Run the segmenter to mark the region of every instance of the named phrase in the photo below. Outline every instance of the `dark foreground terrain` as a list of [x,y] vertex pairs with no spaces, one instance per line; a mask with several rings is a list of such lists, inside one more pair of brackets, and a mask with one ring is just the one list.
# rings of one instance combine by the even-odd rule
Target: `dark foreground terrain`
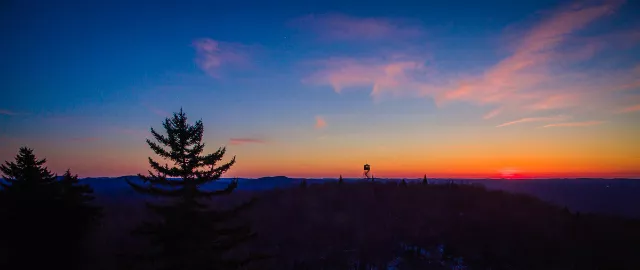
[[[532,196],[491,189],[477,184],[453,185],[443,181],[438,184],[423,185],[418,181],[410,181],[405,185],[399,182],[347,182],[340,184],[333,181],[310,181],[305,187],[286,179],[270,179],[284,182],[263,188],[241,189],[227,198],[213,202],[217,207],[224,207],[256,197],[257,201],[242,217],[251,222],[258,237],[235,252],[257,252],[268,254],[271,258],[251,264],[250,269],[640,269],[636,256],[640,246],[640,220],[609,215],[581,213],[573,209],[549,203]],[[151,199],[106,189],[98,184],[90,183],[96,188],[98,201],[105,207],[105,218],[88,245],[93,255],[88,269],[121,269],[122,255],[145,246],[130,236],[128,232],[148,216],[143,201]]]

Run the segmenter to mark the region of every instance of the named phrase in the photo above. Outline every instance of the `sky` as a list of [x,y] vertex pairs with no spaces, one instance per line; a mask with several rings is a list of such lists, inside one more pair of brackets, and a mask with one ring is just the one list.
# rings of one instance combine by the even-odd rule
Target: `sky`
[[203,120],[207,152],[226,145],[229,157],[236,155],[237,163],[225,176],[252,177],[283,175],[294,177],[361,177],[364,163],[369,163],[375,177],[495,177],[518,178],[567,177],[640,177],[640,1],[554,1],[548,0],[498,1],[267,1],[155,1],[3,1],[0,5],[0,77],[2,93],[0,100],[0,160],[12,160],[21,145],[35,149],[36,156],[46,158],[49,169],[59,174],[68,168],[82,177],[131,175],[148,171],[147,157],[154,156],[144,140],[150,137],[149,127],[161,129],[164,118],[183,108],[190,120]]

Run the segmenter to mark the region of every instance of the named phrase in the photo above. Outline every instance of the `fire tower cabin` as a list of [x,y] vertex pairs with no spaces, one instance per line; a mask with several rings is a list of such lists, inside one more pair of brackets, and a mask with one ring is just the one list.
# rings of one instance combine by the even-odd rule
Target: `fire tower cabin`
[[364,170],[367,171],[371,170],[370,169],[370,165],[369,164],[365,164],[364,166]]

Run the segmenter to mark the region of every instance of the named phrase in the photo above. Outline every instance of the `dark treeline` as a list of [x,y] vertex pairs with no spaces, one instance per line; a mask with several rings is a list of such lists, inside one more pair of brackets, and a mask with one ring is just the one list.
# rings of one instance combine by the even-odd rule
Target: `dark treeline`
[[12,163],[8,161],[0,166],[3,175],[4,181],[0,195],[0,230],[2,234],[0,241],[0,269],[40,269],[46,267],[57,266],[66,269],[80,269],[83,264],[84,239],[91,228],[96,225],[101,215],[101,208],[90,204],[93,199],[93,191],[89,186],[80,184],[77,177],[68,170],[62,177],[58,177],[50,172],[45,165],[46,159],[37,159],[32,149],[22,147]]
[[340,177],[336,182],[309,184],[303,180],[299,186],[258,192],[236,192],[237,180],[220,190],[202,189],[203,185],[216,181],[235,164],[235,157],[223,163],[226,148],[221,148],[210,154],[204,154],[203,125],[200,120],[191,125],[182,110],[163,122],[164,135],[151,128],[152,139],[146,142],[157,156],[148,160],[152,171],[140,176],[141,181],[126,180],[135,192],[148,195],[145,202],[134,199],[96,206],[90,186],[82,185],[69,170],[60,178],[46,168],[44,159],[38,159],[31,148],[21,148],[14,161],[8,161],[0,167],[4,178],[0,195],[0,264],[1,269],[358,269],[636,269],[640,267],[634,255],[640,248],[640,220],[575,213],[527,195],[487,190],[479,185],[433,184],[425,177],[420,181],[381,182],[377,181],[347,182]]
[[305,264],[304,269],[351,269],[359,263],[380,269],[393,263],[401,264],[400,269],[442,269],[451,269],[455,266],[464,266],[468,269],[638,269],[634,255],[640,247],[640,221],[613,217],[574,213],[527,195],[487,190],[482,186],[472,185],[442,184],[436,185],[402,181],[398,183],[358,182],[344,185],[336,182],[263,192],[259,197],[259,203],[247,213],[256,225],[255,229],[260,236],[254,245],[281,256],[262,265],[260,269],[296,269],[296,265]]

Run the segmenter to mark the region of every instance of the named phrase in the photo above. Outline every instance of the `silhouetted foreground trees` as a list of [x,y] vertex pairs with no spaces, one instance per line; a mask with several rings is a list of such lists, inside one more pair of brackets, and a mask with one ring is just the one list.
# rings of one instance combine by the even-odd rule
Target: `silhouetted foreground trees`
[[0,269],[36,269],[45,267],[50,268],[76,269],[81,267],[83,255],[83,241],[89,230],[98,220],[101,215],[101,208],[91,205],[93,191],[89,186],[80,184],[76,176],[70,174],[69,169],[60,180],[45,167],[46,159],[37,159],[32,149],[24,147],[19,150],[14,162],[7,161],[0,166],[4,180],[0,194],[0,208],[2,220],[0,224],[0,229],[3,233],[0,239]]
[[149,157],[149,163],[154,172],[149,171],[149,176],[138,175],[145,183],[141,184],[126,180],[135,191],[160,197],[160,203],[148,203],[147,207],[156,215],[156,220],[144,222],[133,234],[147,236],[151,239],[152,246],[136,255],[138,262],[137,267],[145,269],[173,269],[177,270],[214,269],[238,269],[257,257],[251,256],[240,257],[236,254],[229,254],[231,250],[254,236],[249,226],[234,219],[240,212],[251,204],[251,200],[229,209],[212,208],[201,201],[218,196],[230,194],[237,186],[237,181],[232,181],[224,190],[203,190],[202,186],[218,180],[235,162],[235,156],[227,163],[217,166],[227,150],[223,147],[211,154],[203,155],[205,145],[202,141],[203,131],[203,124],[200,119],[192,125],[188,123],[186,115],[181,109],[179,113],[174,113],[172,118],[166,118],[163,125],[167,135],[160,134],[151,127],[151,133],[156,142],[147,139],[148,146],[159,156],[165,160],[171,162],[173,166],[163,165]]
[[[217,167],[227,150],[223,147],[211,154],[202,155],[205,146],[202,142],[203,124],[199,120],[193,125],[187,123],[187,117],[182,111],[165,120],[164,125],[167,135],[161,135],[152,128],[151,133],[158,143],[146,140],[152,150],[162,158],[173,162],[174,166],[162,165],[149,157],[149,163],[155,173],[149,171],[149,176],[138,175],[145,184],[129,183],[139,193],[155,195],[163,198],[147,205],[156,215],[156,219],[142,223],[133,233],[150,237],[151,245],[142,252],[133,253],[136,260],[127,260],[125,266],[147,269],[237,269],[250,262],[264,257],[252,253],[232,252],[236,246],[250,239],[255,235],[247,224],[236,216],[255,201],[250,200],[226,209],[210,207],[201,200],[231,193],[237,186],[237,181],[232,182],[223,190],[204,190],[201,186],[218,180],[235,162],[235,157],[228,162]],[[45,167],[46,159],[36,159],[32,149],[22,147],[14,161],[0,166],[3,176],[0,195],[0,231],[4,232],[0,240],[0,269],[78,269],[83,268],[87,258],[83,251],[83,241],[102,215],[101,207],[94,206],[91,186],[80,184],[77,176],[68,171],[61,177],[57,177]]]

